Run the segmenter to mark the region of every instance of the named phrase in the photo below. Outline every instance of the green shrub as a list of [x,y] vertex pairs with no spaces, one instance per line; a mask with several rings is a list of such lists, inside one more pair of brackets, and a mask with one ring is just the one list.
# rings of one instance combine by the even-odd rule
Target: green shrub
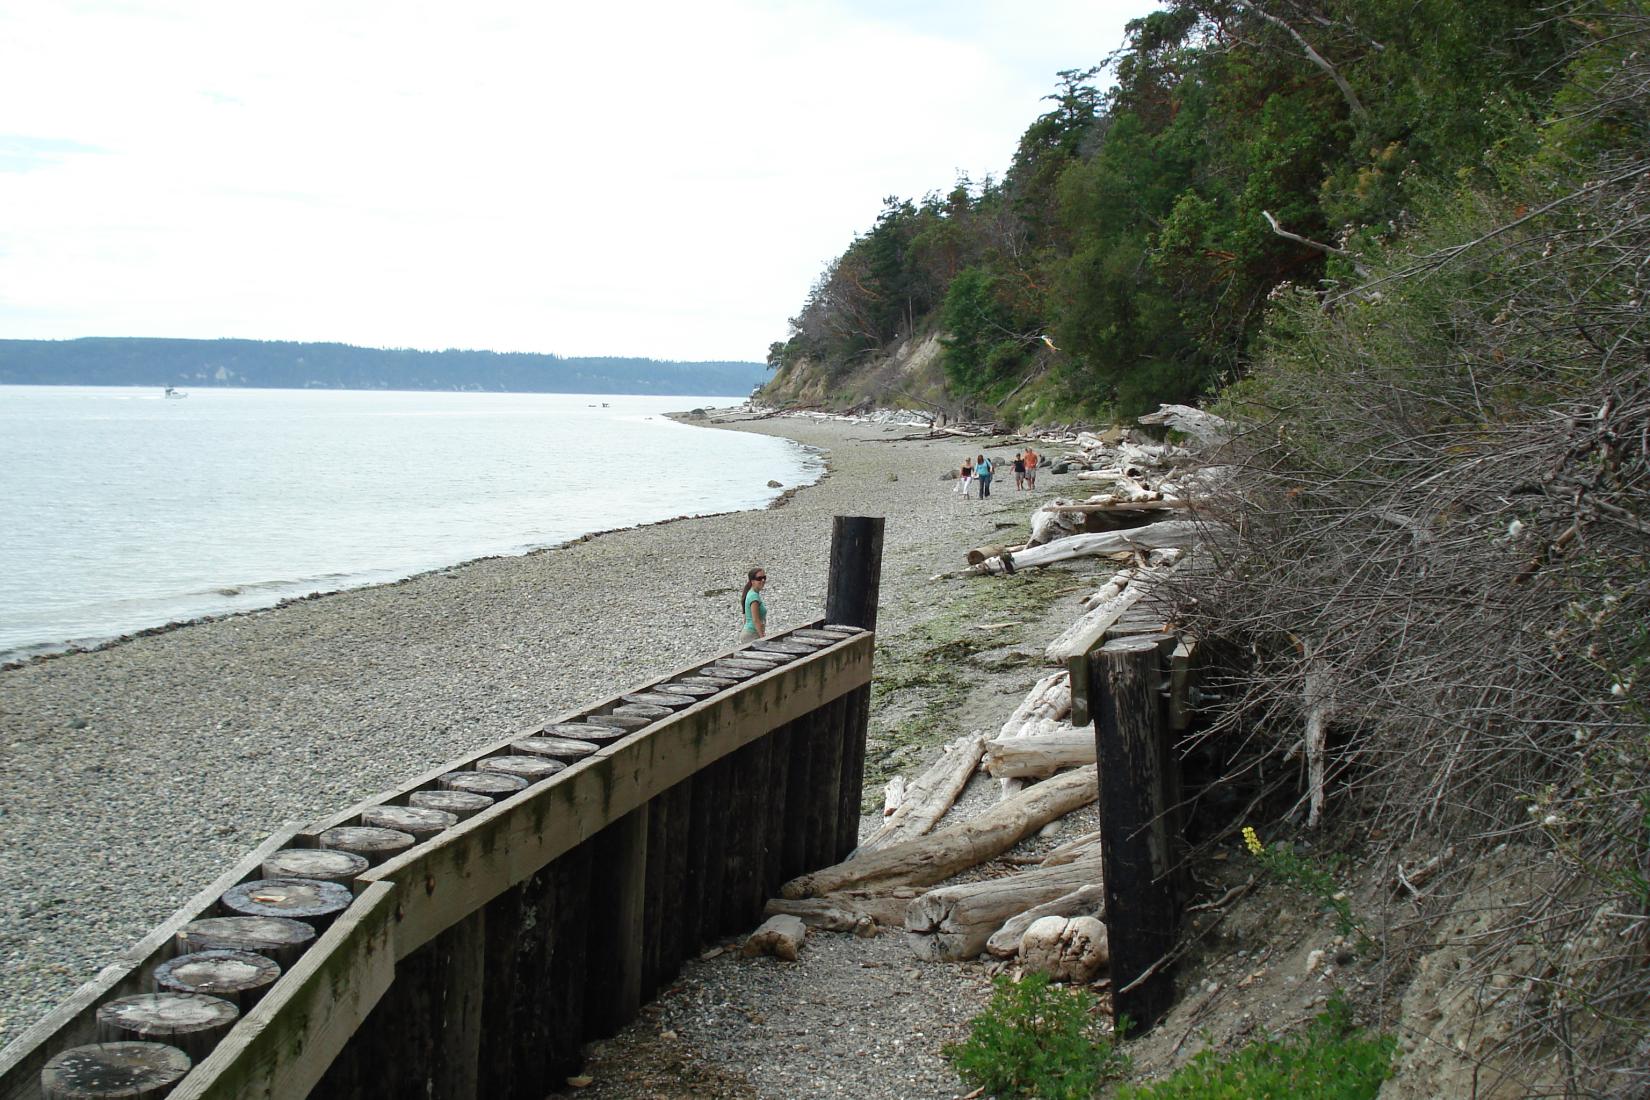
[[1211,1052],[1201,1053],[1169,1078],[1149,1085],[1124,1087],[1118,1094],[1118,1100],[1295,1100],[1371,1100],[1387,1076],[1395,1041],[1389,1036],[1368,1036],[1352,1027],[1349,1007],[1338,994],[1302,1036],[1252,1043],[1224,1059]]
[[994,979],[995,993],[986,1010],[972,1021],[970,1037],[962,1043],[948,1046],[944,1051],[964,1081],[998,1098],[1036,1097],[1040,1100],[1082,1100],[1092,1096],[1102,1081],[1121,1073],[1127,1061],[1104,1034],[1095,1016],[1095,998],[1085,991],[1050,986],[1046,975],[1032,974],[1016,983],[1005,977]]

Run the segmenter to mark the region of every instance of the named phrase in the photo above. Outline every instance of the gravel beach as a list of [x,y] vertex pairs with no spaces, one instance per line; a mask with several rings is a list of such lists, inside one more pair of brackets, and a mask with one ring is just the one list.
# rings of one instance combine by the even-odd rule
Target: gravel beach
[[546,552],[477,561],[394,584],[327,595],[264,611],[194,624],[0,671],[0,961],[0,1043],[7,1042],[282,823],[316,818],[517,729],[729,647],[736,633],[738,595],[749,564],[766,566],[773,626],[783,629],[822,612],[832,516],[855,513],[887,516],[880,632],[898,633],[928,613],[927,577],[959,564],[961,548],[990,540],[999,525],[1022,522],[1031,502],[1008,491],[985,503],[957,498],[939,477],[979,441],[899,441],[910,427],[801,418],[749,419],[723,426],[790,437],[829,452],[829,476],[767,510],[687,519],[607,534]]

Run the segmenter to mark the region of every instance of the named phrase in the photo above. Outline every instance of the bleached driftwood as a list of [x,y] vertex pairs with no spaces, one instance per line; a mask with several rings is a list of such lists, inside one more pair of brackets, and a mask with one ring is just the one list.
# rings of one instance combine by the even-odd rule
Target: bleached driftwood
[[1162,404],[1156,412],[1137,417],[1139,423],[1151,425],[1164,425],[1182,433],[1200,445],[1213,445],[1225,442],[1231,437],[1232,425],[1221,417],[1189,406],[1174,404]]
[[911,887],[880,894],[853,892],[831,893],[818,898],[794,899],[774,898],[766,902],[763,916],[786,914],[800,918],[808,926],[830,931],[849,931],[861,933],[880,927],[903,928],[906,909],[919,892]]
[[[1048,675],[1038,681],[1003,726],[998,735],[998,740],[1043,736],[1055,733],[1064,727],[1062,720],[1069,715],[1071,707],[1071,693],[1069,676],[1065,671]],[[1001,778],[999,798],[1009,798],[1025,785],[1018,778]]]
[[1000,878],[945,887],[927,892],[910,903],[906,917],[907,941],[919,957],[936,961],[956,961],[975,957],[984,949],[989,937],[1011,917],[1025,909],[1057,899],[1080,888],[1100,882],[1101,862],[1097,854],[1083,860],[1050,868],[1040,868]]
[[1018,953],[1026,930],[1038,919],[1049,916],[1067,917],[1097,913],[1104,905],[1104,888],[1098,883],[1080,887],[1051,901],[1033,907],[1011,918],[990,936],[986,944],[986,951],[994,956],[1004,958],[1012,957]]
[[903,799],[878,830],[863,842],[849,858],[854,859],[928,833],[954,803],[978,765],[983,751],[985,735],[977,733],[956,739],[949,744],[939,759],[905,788]]
[[1052,981],[1087,983],[1092,980],[1109,961],[1109,950],[1105,926],[1091,915],[1073,916],[1045,916],[1034,922],[1025,932],[1020,943],[1020,963],[1023,971],[1046,973]]
[[1025,738],[993,739],[985,743],[984,769],[995,778],[1046,778],[1063,769],[1096,763],[1095,733],[1091,727],[1085,727]]
[[1195,544],[1204,525],[1188,520],[1165,520],[1137,528],[1071,536],[1006,557],[988,559],[982,563],[941,577],[974,574],[1000,574],[1030,567],[1039,567],[1080,557],[1123,552],[1145,551],[1167,547],[1185,548]]
[[907,784],[903,775],[895,775],[885,786],[885,796],[883,814],[886,817],[891,815],[897,810],[904,800]]
[[789,961],[795,961],[806,939],[806,926],[802,920],[794,915],[780,914],[769,917],[747,940],[742,953],[748,956],[767,954]]
[[1044,676],[1032,687],[1023,701],[1003,724],[997,736],[1001,739],[1043,735],[1059,728],[1060,720],[1069,714],[1071,701],[1069,680],[1066,672],[1061,671]]
[[1009,546],[995,545],[986,545],[968,550],[965,555],[965,560],[970,564],[976,564],[992,557],[996,557],[1006,553],[1017,553],[1026,547],[1022,545]]
[[1030,519],[1031,534],[1027,546],[1043,545],[1060,538],[1076,533],[1078,526],[1078,513],[1067,510],[1069,503],[1056,498],[1034,511]]
[[1162,575],[1158,571],[1145,572],[1131,569],[1121,571],[1108,583],[1107,587],[1116,586],[1115,593],[1083,615],[1051,642],[1044,652],[1048,660],[1062,662],[1090,650],[1105,632],[1147,592],[1151,581]]
[[1097,768],[1086,767],[1059,775],[993,806],[974,819],[910,840],[792,879],[781,888],[781,896],[791,899],[813,897],[847,889],[880,890],[899,885],[924,885],[938,882],[996,856],[1058,818],[1097,799]]
[[1045,867],[1055,866],[1076,861],[1090,854],[1099,852],[1101,833],[1097,830],[1079,836],[1056,847],[1043,857],[1039,865]]

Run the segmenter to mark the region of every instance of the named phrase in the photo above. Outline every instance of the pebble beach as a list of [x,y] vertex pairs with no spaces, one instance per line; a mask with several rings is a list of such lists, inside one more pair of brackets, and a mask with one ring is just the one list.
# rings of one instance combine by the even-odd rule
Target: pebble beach
[[314,820],[488,742],[730,648],[738,630],[738,596],[750,564],[767,568],[772,626],[781,630],[817,617],[823,608],[832,517],[839,514],[886,515],[880,628],[897,631],[924,614],[920,582],[960,562],[960,549],[989,538],[1003,504],[963,501],[941,477],[974,442],[901,441],[921,431],[904,426],[729,412],[715,415],[703,430],[737,429],[785,436],[828,453],[828,476],[763,510],[684,519],[615,532],[524,556],[479,560],[387,585],[325,595],[267,610],[189,624],[0,671],[0,1008],[0,1045],[10,1041],[283,823]]

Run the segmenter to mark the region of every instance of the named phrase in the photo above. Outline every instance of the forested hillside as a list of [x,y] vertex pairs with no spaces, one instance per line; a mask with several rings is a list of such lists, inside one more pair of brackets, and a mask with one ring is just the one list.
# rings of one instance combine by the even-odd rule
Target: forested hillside
[[590,393],[746,396],[762,380],[761,366],[750,362],[679,362],[617,357],[567,358],[551,355],[465,350],[372,349],[334,343],[303,343],[279,341],[118,338],[86,338],[67,341],[0,340],[0,384],[154,385]]
[[824,271],[769,359],[781,395],[803,372],[841,400],[883,396],[865,370],[910,335],[940,334],[946,403],[975,407],[1011,421],[1056,411],[1127,415],[1164,401],[1192,399],[1244,374],[1271,302],[1286,284],[1328,294],[1357,277],[1363,255],[1410,233],[1440,189],[1502,187],[1557,106],[1577,51],[1602,38],[1597,21],[1618,4],[1555,5],[1535,0],[1178,0],[1129,26],[1127,42],[1100,67],[1061,73],[1047,112],[1030,123],[1003,179],[963,180],[918,200],[890,196],[879,218]]

